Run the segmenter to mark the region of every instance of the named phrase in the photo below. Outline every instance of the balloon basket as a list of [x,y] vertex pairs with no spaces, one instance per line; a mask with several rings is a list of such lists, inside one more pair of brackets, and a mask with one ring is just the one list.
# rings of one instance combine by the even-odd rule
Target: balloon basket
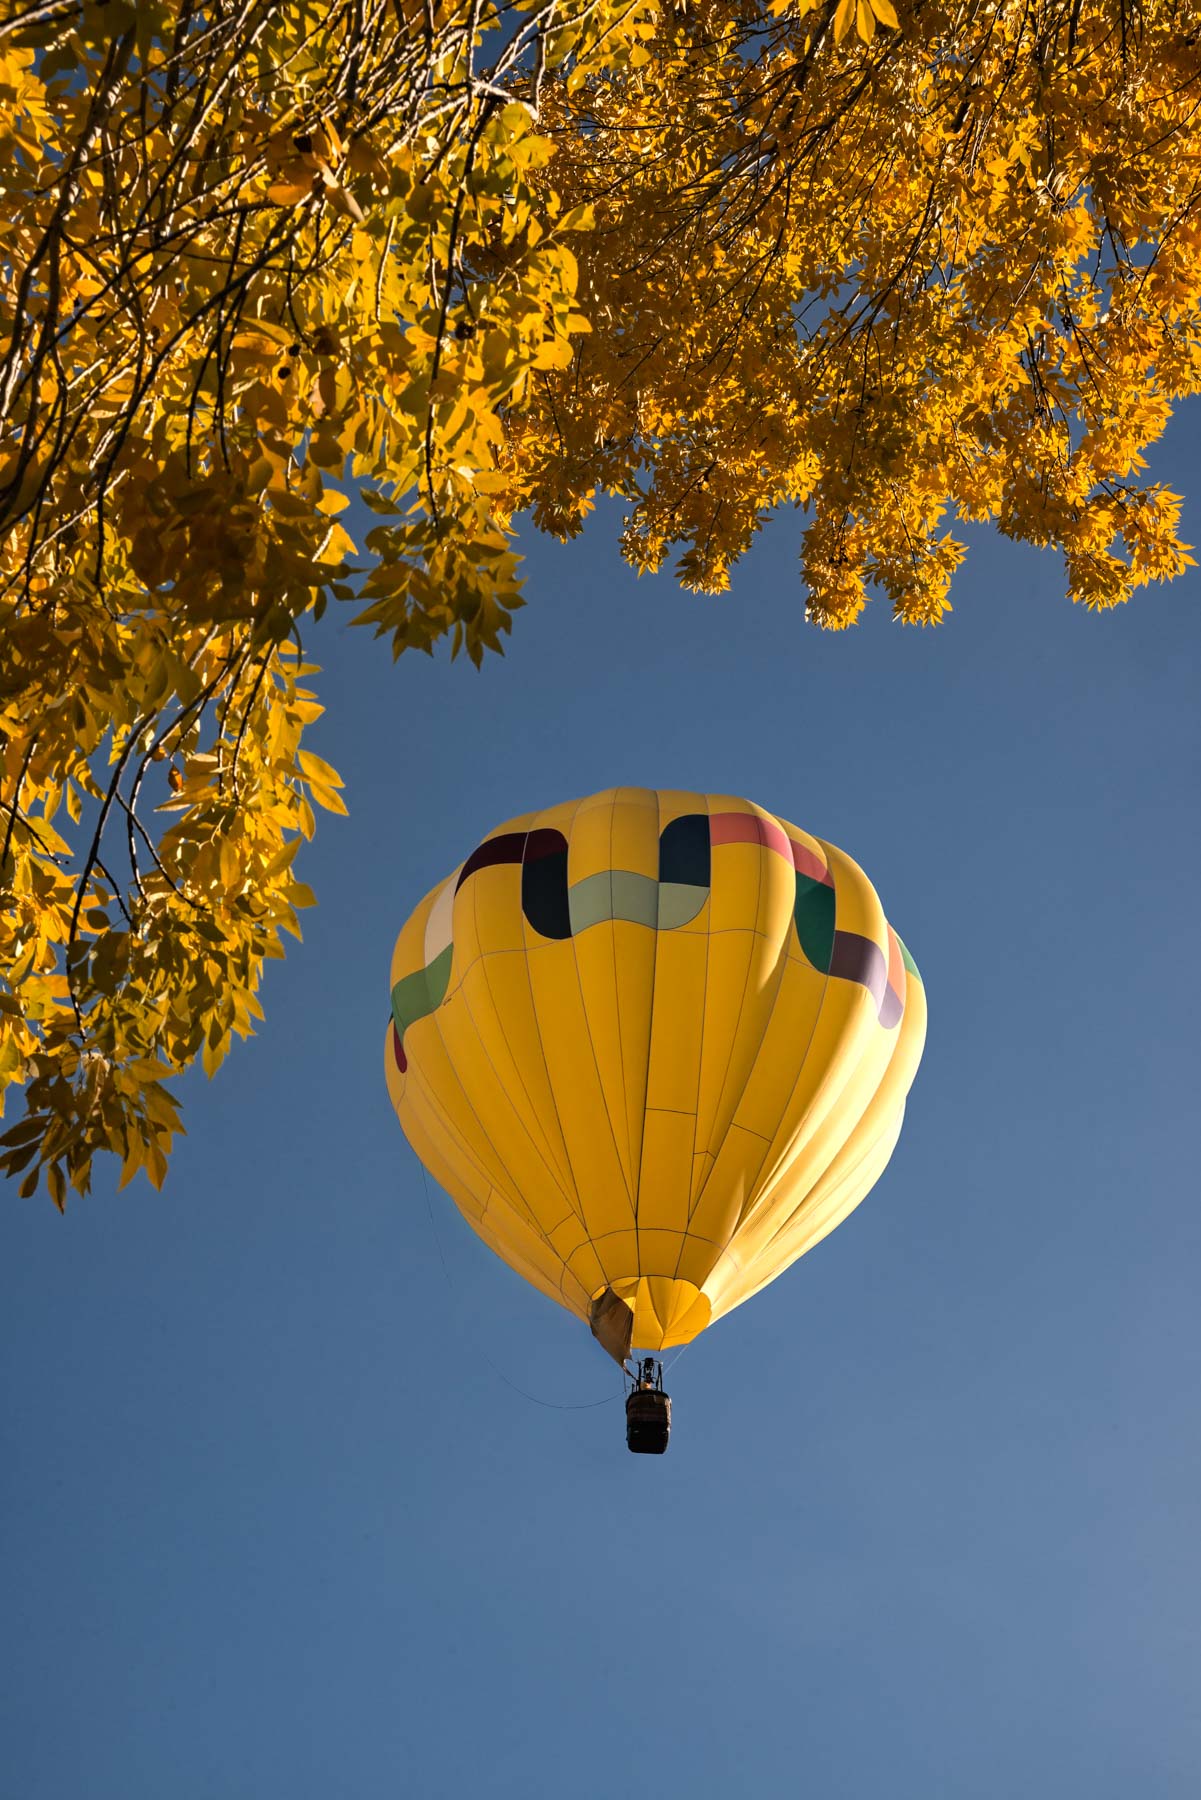
[[648,1355],[638,1361],[636,1375],[632,1377],[634,1384],[626,1396],[626,1433],[628,1450],[635,1454],[663,1454],[668,1446],[671,1422],[671,1401],[663,1386],[663,1365]]

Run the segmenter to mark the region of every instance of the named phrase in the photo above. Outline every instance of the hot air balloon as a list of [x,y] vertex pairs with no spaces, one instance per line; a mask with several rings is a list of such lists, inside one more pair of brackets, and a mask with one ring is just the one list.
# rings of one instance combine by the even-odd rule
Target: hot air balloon
[[[491,833],[415,909],[395,943],[385,1060],[389,1091],[407,1140],[479,1236],[529,1283],[585,1322],[616,1361],[685,1344],[782,1273],[852,1212],[881,1175],[895,1146],[925,1037],[926,1005],[918,971],[863,871],[844,852],[743,799],[685,791],[619,788],[511,820]],[[671,1409],[653,1355],[638,1359],[626,1428],[631,1449],[664,1449]]]

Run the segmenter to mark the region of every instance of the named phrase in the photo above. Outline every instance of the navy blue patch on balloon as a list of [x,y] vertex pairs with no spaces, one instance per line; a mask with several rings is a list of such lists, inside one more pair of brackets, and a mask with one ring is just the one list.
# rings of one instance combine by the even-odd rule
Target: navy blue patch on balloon
[[542,827],[527,834],[522,862],[522,906],[525,917],[533,929],[548,939],[565,939],[572,936],[568,892],[568,849],[566,840],[559,831]]
[[669,823],[660,834],[659,855],[659,881],[708,888],[711,877],[710,823],[708,814],[692,814],[679,817]]

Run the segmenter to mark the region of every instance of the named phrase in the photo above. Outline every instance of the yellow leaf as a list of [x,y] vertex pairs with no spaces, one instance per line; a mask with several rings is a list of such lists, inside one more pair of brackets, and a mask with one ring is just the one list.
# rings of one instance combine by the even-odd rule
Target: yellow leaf
[[549,339],[543,341],[537,348],[531,360],[531,366],[538,370],[564,369],[570,367],[575,352],[570,341],[566,339]]
[[348,816],[348,810],[339,796],[331,789],[312,783],[310,789],[313,798],[324,809],[339,815]]
[[283,178],[272,183],[267,190],[267,198],[276,204],[286,206],[294,205],[310,197],[313,191],[312,177],[306,179],[295,178]]
[[276,852],[267,864],[263,871],[264,878],[269,878],[282,872],[289,867],[300,845],[300,838],[293,838]]
[[169,1077],[175,1072],[168,1064],[146,1058],[136,1058],[125,1065],[126,1071],[140,1081],[161,1081]]
[[365,216],[357,201],[349,191],[337,184],[327,180],[324,185],[325,199],[334,211],[361,223]]
[[882,23],[894,29],[899,29],[899,21],[891,0],[871,0],[872,9],[877,19]]
[[857,0],[840,0],[834,22],[834,30],[835,42],[840,44],[844,39],[854,20],[856,12]]
[[575,206],[564,213],[556,223],[556,231],[593,229],[595,222],[595,206],[590,203]]
[[118,1192],[123,1190],[133,1178],[142,1164],[142,1147],[136,1143],[131,1146],[123,1161],[118,1186]]
[[297,760],[300,768],[307,778],[326,787],[340,788],[345,785],[337,772],[321,758],[306,750],[302,749],[297,752]]

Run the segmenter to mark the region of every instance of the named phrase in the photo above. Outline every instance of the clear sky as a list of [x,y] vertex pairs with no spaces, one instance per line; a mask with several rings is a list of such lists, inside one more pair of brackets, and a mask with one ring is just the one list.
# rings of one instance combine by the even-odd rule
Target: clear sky
[[[793,518],[767,532],[723,600],[699,600],[623,568],[609,514],[572,547],[532,544],[527,605],[504,663],[400,662],[339,617],[314,636],[329,712],[310,740],[348,778],[349,820],[325,819],[299,870],[321,895],[301,946],[268,972],[265,1027],[217,1076],[182,1082],[188,1125],[163,1196],[107,1178],[61,1220],[44,1196],[0,1210],[2,1352],[0,1794],[4,1800],[611,1800],[615,1794],[837,1800],[1195,1800],[1201,1789],[1201,1345],[1197,1047],[1201,628],[1198,574],[1101,618],[1067,605],[1058,562],[976,530],[947,625],[927,633],[894,627],[880,599],[857,631],[829,638],[803,625]],[[742,793],[848,850],[869,872],[927,982],[931,1033],[893,1165],[859,1212],[766,1292],[704,1335],[671,1373],[676,1429],[664,1459],[626,1454],[616,1372],[583,1328],[492,1259],[436,1189],[434,1236],[420,1169],[391,1114],[380,1068],[391,942],[420,895],[508,815],[621,782]],[[1201,419],[1173,424],[1155,468],[1191,491],[1189,537],[1201,541]]]

